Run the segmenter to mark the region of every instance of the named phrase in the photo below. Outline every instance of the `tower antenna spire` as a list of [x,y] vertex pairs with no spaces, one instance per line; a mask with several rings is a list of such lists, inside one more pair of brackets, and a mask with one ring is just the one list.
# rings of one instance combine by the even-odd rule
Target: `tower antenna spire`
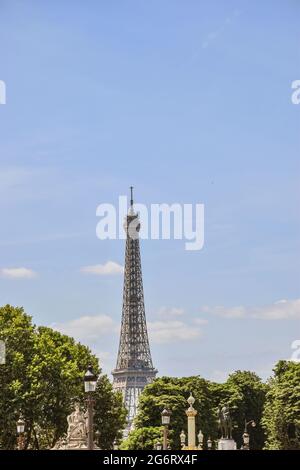
[[130,186],[130,195],[131,193],[130,205],[132,208],[133,204],[133,186]]

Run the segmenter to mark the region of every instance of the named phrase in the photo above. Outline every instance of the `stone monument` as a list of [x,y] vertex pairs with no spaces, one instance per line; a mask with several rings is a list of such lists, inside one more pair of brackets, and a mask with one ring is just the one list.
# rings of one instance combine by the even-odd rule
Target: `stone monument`
[[232,439],[232,420],[230,415],[229,406],[224,404],[223,408],[219,407],[219,424],[221,432],[221,438],[218,442],[218,450],[236,450],[237,446],[236,442]]
[[[75,410],[67,417],[68,427],[67,433],[66,437],[59,439],[55,445],[52,450],[88,450],[87,439],[87,434],[86,415],[81,411],[78,402],[75,406]],[[94,449],[99,449],[94,443]]]

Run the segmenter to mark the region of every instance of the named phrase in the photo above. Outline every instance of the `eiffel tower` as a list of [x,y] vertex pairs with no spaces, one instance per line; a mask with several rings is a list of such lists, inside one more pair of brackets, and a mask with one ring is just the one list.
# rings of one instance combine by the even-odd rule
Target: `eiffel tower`
[[132,428],[132,423],[137,411],[138,402],[139,396],[145,386],[155,378],[157,370],[153,367],[149,344],[145,312],[142,275],[140,254],[139,233],[140,227],[139,214],[134,212],[133,195],[133,188],[131,187],[131,194],[130,207],[124,222],[124,228],[126,232],[125,270],[124,277],[123,300],[121,329],[119,347],[116,368],[112,371],[113,379],[113,388],[122,392],[125,405],[128,411],[127,422],[127,432]]

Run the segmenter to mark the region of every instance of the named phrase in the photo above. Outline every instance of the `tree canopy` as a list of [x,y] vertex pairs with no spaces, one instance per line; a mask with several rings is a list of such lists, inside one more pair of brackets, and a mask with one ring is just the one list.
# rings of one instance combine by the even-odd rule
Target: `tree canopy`
[[[80,403],[81,408],[85,408],[83,377],[90,363],[99,377],[95,394],[95,438],[99,447],[103,449],[111,449],[116,438],[120,443],[126,419],[126,413],[120,393],[113,392],[112,385],[107,376],[103,375],[96,356],[89,349],[72,338],[48,327],[37,327],[23,309],[7,305],[0,308],[0,340],[5,341],[6,349],[5,363],[0,365],[0,449],[14,449],[16,445],[16,422],[22,413],[26,424],[25,447],[33,449],[49,449],[67,432],[67,416],[73,409],[75,400]],[[204,436],[204,449],[209,437],[215,442],[220,436],[218,421],[218,409],[225,404],[229,406],[233,424],[233,437],[240,449],[246,421],[255,420],[256,428],[248,427],[251,449],[300,449],[300,363],[280,360],[274,368],[274,376],[265,384],[255,373],[248,371],[237,371],[230,375],[225,383],[216,383],[197,376],[179,378],[173,377],[161,377],[146,386],[140,397],[138,413],[134,422],[135,428],[121,445],[120,449],[153,449],[158,440],[162,442],[161,412],[165,407],[171,410],[169,442],[172,449],[180,449],[180,430],[187,432],[187,399],[191,391],[196,401],[194,406],[197,411],[196,422],[197,433],[200,429]]]
[[[79,401],[84,408],[84,397],[83,376],[90,363],[97,374],[101,372],[97,358],[91,352],[89,348],[77,342],[72,338],[46,327],[36,327],[32,322],[31,317],[24,312],[23,308],[17,308],[7,305],[0,309],[0,339],[4,340],[6,345],[6,357],[5,364],[0,365],[0,448],[13,449],[16,444],[16,422],[21,413],[24,417],[26,425],[26,447],[35,449],[52,448],[56,441],[67,431],[67,416],[73,409],[74,401]],[[115,438],[123,427],[125,420],[125,412],[120,395],[113,392],[107,377],[100,375],[95,396],[95,429],[99,446],[103,448],[111,448]]]
[[[141,447],[141,437],[147,428],[152,428],[152,440],[151,445],[154,446],[157,436],[157,430],[161,425],[161,411],[166,407],[172,411],[169,437],[171,448],[180,449],[180,430],[187,432],[187,419],[185,413],[187,406],[187,399],[191,391],[196,401],[194,407],[197,411],[196,421],[197,433],[201,429],[204,436],[204,448],[209,437],[215,442],[220,436],[218,421],[218,407],[225,404],[229,405],[234,425],[233,436],[240,448],[242,444],[242,436],[246,420],[255,420],[257,424],[255,431],[250,429],[251,446],[255,449],[261,449],[264,444],[264,432],[260,424],[267,387],[256,374],[246,371],[237,371],[229,376],[228,380],[223,384],[214,383],[198,376],[181,378],[167,377],[158,378],[146,387],[141,395],[139,405],[139,411],[135,421],[135,431],[130,435],[129,442],[123,445],[133,445],[135,450]],[[150,433],[146,439],[150,446]]]
[[300,363],[289,361],[279,361],[274,369],[274,376],[270,381],[262,422],[267,436],[265,448],[271,450],[296,450],[300,450]]

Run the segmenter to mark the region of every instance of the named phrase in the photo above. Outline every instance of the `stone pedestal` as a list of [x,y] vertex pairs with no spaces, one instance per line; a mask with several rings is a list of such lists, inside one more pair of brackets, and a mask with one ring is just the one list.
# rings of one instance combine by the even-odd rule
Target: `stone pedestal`
[[237,446],[236,442],[232,439],[228,439],[222,438],[218,441],[218,450],[237,450]]

